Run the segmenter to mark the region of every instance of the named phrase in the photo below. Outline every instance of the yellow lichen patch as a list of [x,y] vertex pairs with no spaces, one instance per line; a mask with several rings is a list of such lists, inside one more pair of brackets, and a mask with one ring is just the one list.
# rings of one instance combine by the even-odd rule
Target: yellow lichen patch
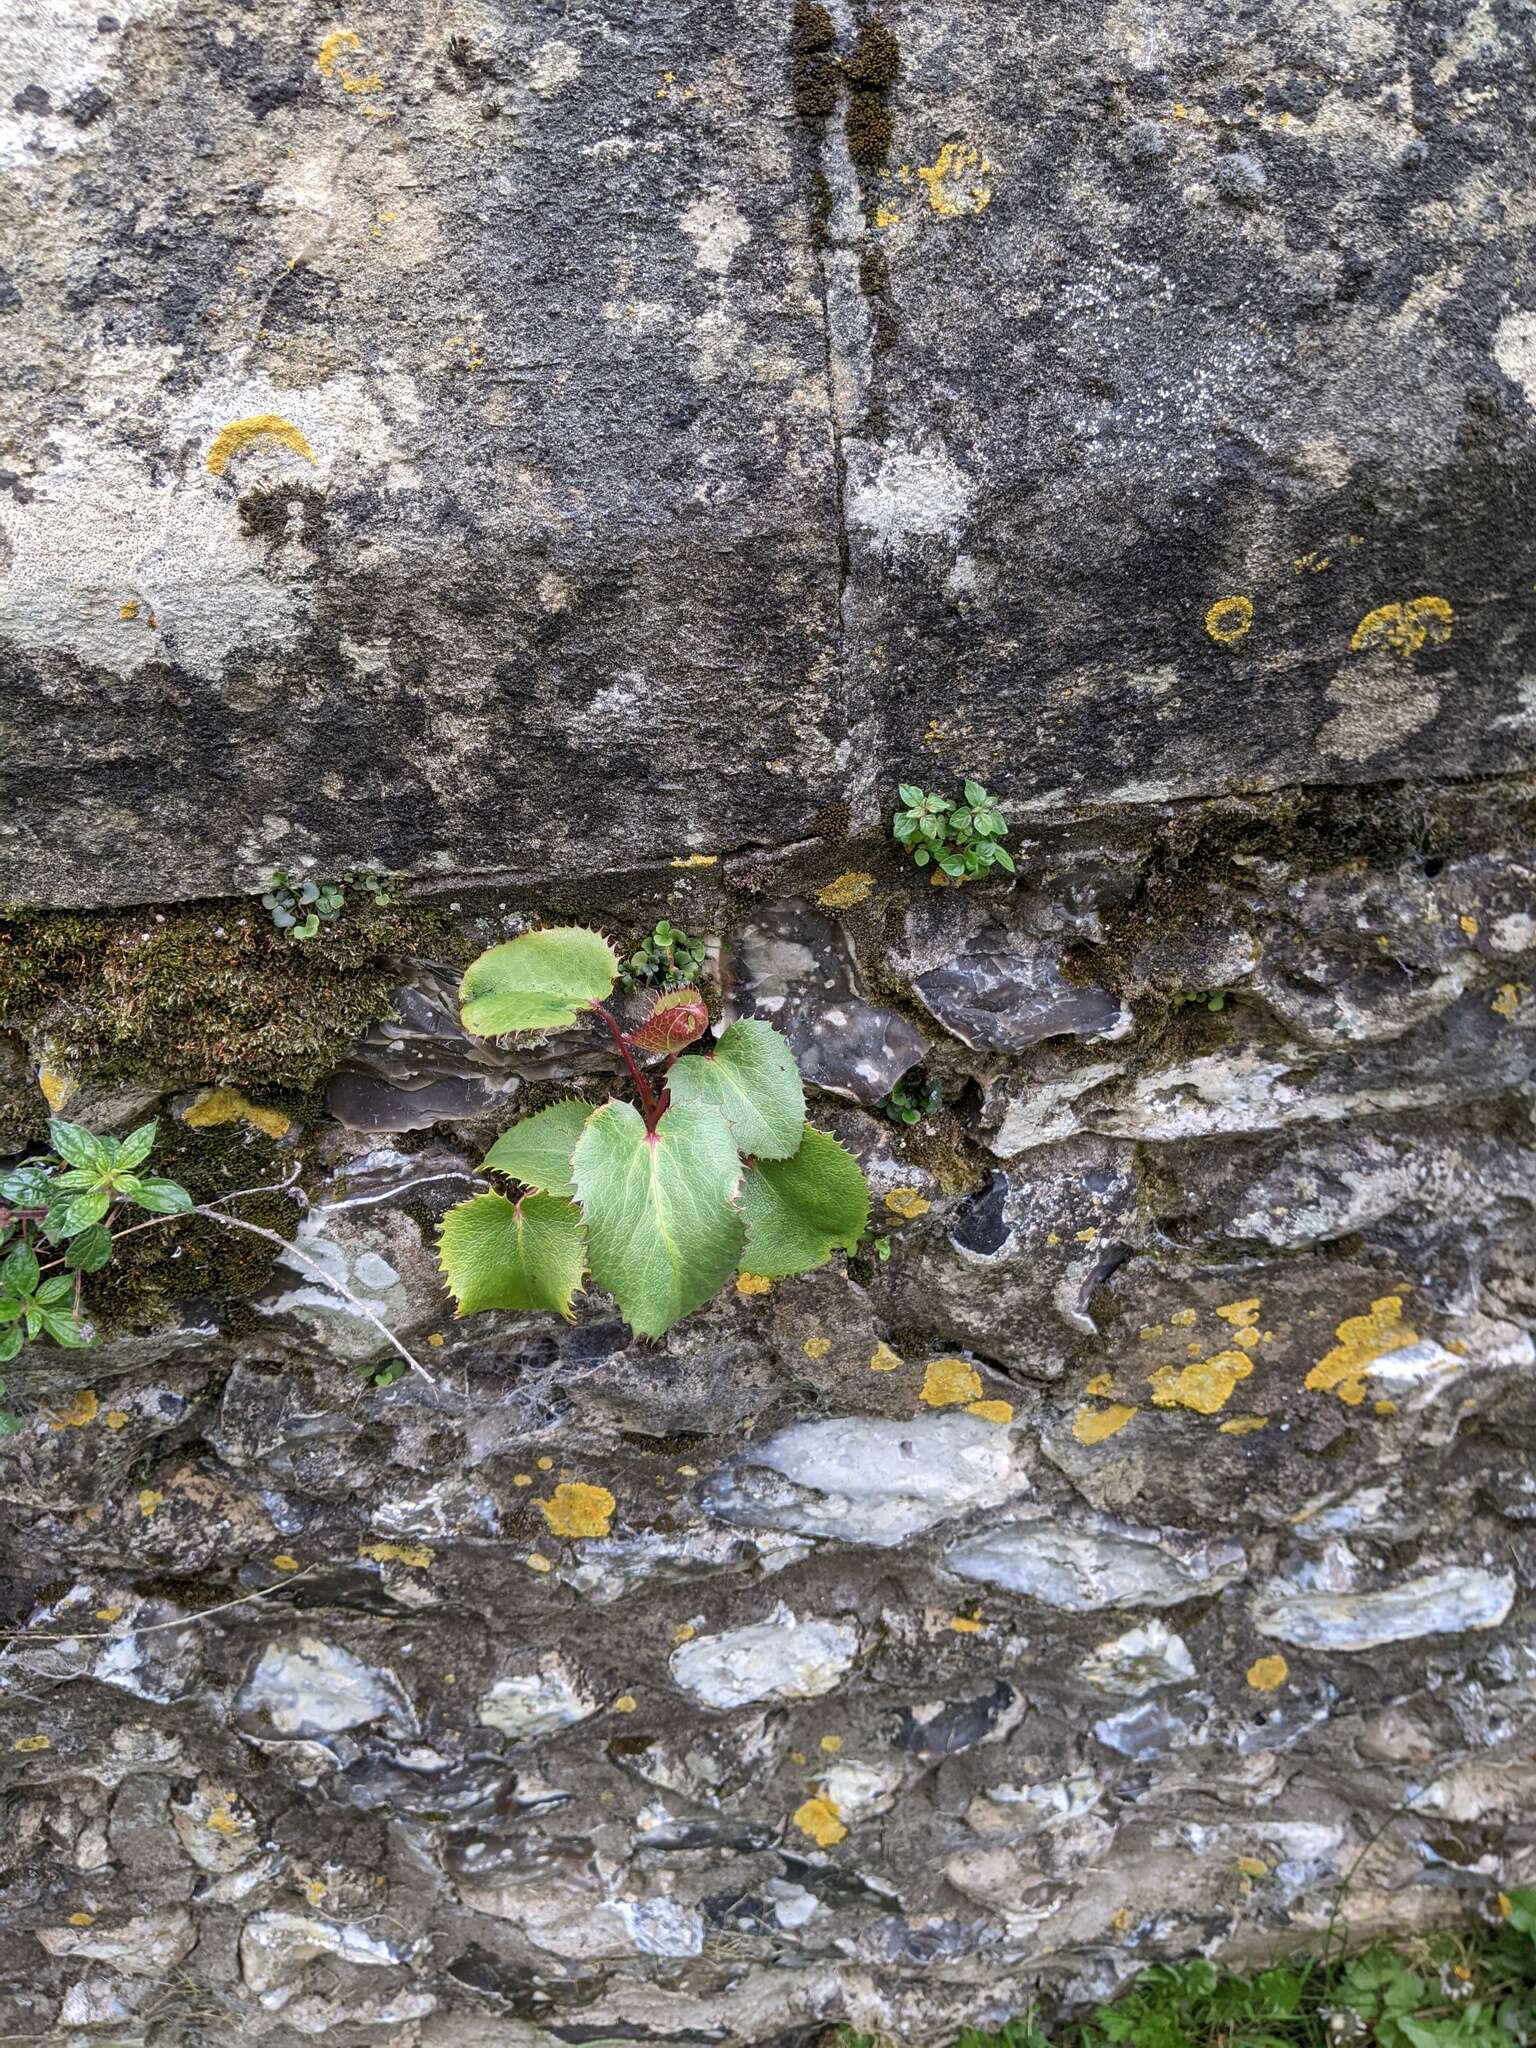
[[614,1711],[624,1714],[634,1713],[637,1709],[638,1703],[635,1697],[629,1694],[622,1694],[614,1702]]
[[114,1604],[100,1608],[94,1611],[94,1618],[102,1622],[110,1624],[120,1618],[125,1610],[122,1606]]
[[273,414],[261,414],[231,422],[222,428],[210,446],[206,458],[206,468],[214,476],[222,475],[232,458],[256,441],[275,440],[312,465],[317,462],[311,447],[302,431],[290,421]]
[[852,907],[866,900],[875,885],[875,876],[861,871],[848,871],[840,875],[817,892],[817,901],[824,906],[836,909]]
[[992,202],[993,191],[989,179],[994,167],[979,149],[967,143],[952,140],[944,142],[933,165],[917,167],[917,176],[925,183],[930,207],[946,219],[979,214]]
[[429,1334],[426,1341],[430,1348],[441,1349],[446,1343],[445,1334],[440,1332],[434,1332]]
[[966,1412],[994,1424],[1003,1425],[1011,1423],[1015,1415],[1012,1404],[999,1399],[973,1401],[967,1405]]
[[1164,1334],[1164,1327],[1161,1323],[1141,1326],[1137,1332],[1137,1340],[1141,1342],[1151,1341]]
[[1331,559],[1314,550],[1294,559],[1292,564],[1294,572],[1299,575],[1305,573],[1319,573],[1331,566]]
[[1252,626],[1254,615],[1253,601],[1243,595],[1229,595],[1214,602],[1205,613],[1204,626],[1209,636],[1221,646],[1234,646],[1244,638]]
[[888,1192],[884,1197],[884,1205],[889,1212],[903,1220],[915,1220],[929,1211],[932,1204],[913,1187],[899,1187]]
[[826,1357],[832,1349],[831,1340],[823,1336],[814,1336],[805,1340],[802,1346],[803,1353],[813,1361],[818,1361]]
[[1254,1690],[1264,1692],[1276,1690],[1285,1683],[1289,1675],[1289,1669],[1286,1659],[1282,1655],[1274,1654],[1259,1658],[1249,1668],[1246,1674],[1246,1683]]
[[1389,1399],[1384,1398],[1376,1400],[1373,1404],[1373,1412],[1379,1417],[1388,1418],[1398,1413],[1398,1403]]
[[1261,1306],[1261,1298],[1256,1297],[1219,1306],[1214,1310],[1218,1317],[1230,1323],[1236,1329],[1253,1328],[1258,1324]]
[[794,1823],[801,1831],[823,1847],[833,1846],[845,1838],[847,1834],[834,1801],[824,1796],[807,1799],[796,1811],[793,1817]]
[[868,1362],[870,1371],[886,1373],[900,1369],[904,1362],[900,1355],[885,1341],[881,1340],[871,1354]]
[[239,1089],[225,1086],[203,1090],[183,1113],[182,1120],[191,1128],[211,1128],[243,1122],[273,1140],[284,1138],[292,1128],[292,1120],[283,1111],[253,1103]]
[[554,1462],[552,1457],[545,1455],[537,1458],[535,1462],[538,1470],[546,1472],[553,1470]]
[[899,224],[901,217],[899,213],[883,206],[877,206],[874,217],[874,224],[877,229],[887,229]]
[[967,1403],[977,1400],[982,1395],[982,1382],[975,1368],[959,1358],[943,1357],[928,1363],[920,1398],[924,1404],[937,1407]]
[[94,1923],[95,1914],[85,1911],[79,1911],[68,1915],[68,1924],[75,1927],[88,1927]]
[[137,618],[141,607],[137,601],[129,601],[120,605],[118,611],[119,620],[130,622]]
[[131,1418],[128,1412],[120,1409],[112,1409],[107,1411],[103,1417],[104,1424],[107,1429],[115,1433],[125,1427]]
[[234,1795],[220,1793],[218,1800],[206,1817],[204,1824],[209,1830],[226,1838],[236,1837],[251,1824],[231,1811],[231,1801]]
[[13,1751],[25,1754],[39,1753],[51,1748],[51,1738],[45,1734],[36,1734],[16,1739],[12,1745]]
[[1373,1301],[1369,1313],[1344,1319],[1335,1330],[1336,1343],[1308,1373],[1304,1384],[1310,1391],[1333,1392],[1347,1405],[1359,1406],[1365,1396],[1365,1377],[1370,1365],[1385,1355],[1414,1346],[1419,1340],[1417,1332],[1403,1321],[1403,1301],[1395,1293]]
[[1197,1318],[1196,1309],[1187,1307],[1174,1312],[1169,1319],[1170,1326],[1176,1328],[1187,1328],[1193,1326]]
[[342,54],[359,52],[362,46],[360,38],[354,30],[339,29],[331,32],[324,38],[318,49],[316,59],[318,67],[324,76],[331,77]]
[[1270,1870],[1269,1864],[1261,1858],[1246,1856],[1238,1857],[1236,1866],[1240,1874],[1250,1879],[1260,1879],[1267,1876]]
[[1465,935],[1475,938],[1479,934],[1480,926],[1476,917],[1464,914],[1458,920],[1460,928]]
[[743,1296],[757,1296],[769,1294],[772,1288],[772,1280],[765,1276],[744,1272],[739,1274],[736,1283],[736,1291]]
[[683,1644],[693,1639],[697,1632],[694,1624],[686,1622],[676,1625],[672,1632],[672,1642],[679,1644]]
[[1512,1022],[1518,1015],[1523,985],[1507,983],[1502,985],[1490,1003],[1492,1012]]
[[1111,1373],[1105,1372],[1096,1375],[1087,1382],[1084,1391],[1090,1395],[1103,1398],[1109,1397],[1114,1392],[1114,1379]]
[[965,1634],[981,1633],[984,1624],[977,1618],[963,1616],[956,1616],[951,1618],[948,1627],[954,1632]]
[[298,1560],[286,1553],[281,1553],[274,1556],[271,1561],[274,1569],[285,1573],[299,1569]]
[[526,1567],[538,1573],[545,1574],[551,1572],[553,1568],[549,1559],[540,1553],[535,1552],[527,1555],[524,1560]]
[[1227,1403],[1239,1382],[1253,1374],[1253,1364],[1243,1351],[1233,1349],[1218,1353],[1208,1359],[1195,1361],[1177,1372],[1170,1366],[1161,1367],[1150,1379],[1153,1403],[1159,1406],[1181,1406],[1203,1414],[1215,1414]]
[[1446,644],[1452,636],[1454,613],[1450,603],[1437,596],[1422,596],[1405,603],[1390,603],[1375,608],[1361,619],[1351,638],[1351,650],[1356,652],[1386,650],[1402,658],[1414,657],[1425,645],[1438,646]]
[[827,1734],[820,1738],[820,1747],[825,1753],[834,1754],[840,1752],[843,1746],[843,1739],[835,1734]]
[[162,1504],[165,1497],[163,1493],[151,1488],[145,1488],[140,1490],[137,1496],[137,1505],[142,1516],[146,1519],[151,1519]]
[[553,1535],[571,1538],[599,1538],[608,1536],[616,1504],[615,1496],[604,1486],[581,1483],[564,1483],[557,1486],[551,1499],[536,1502]]
[[1219,1433],[1240,1436],[1260,1431],[1267,1426],[1268,1416],[1243,1416],[1231,1419],[1218,1425]]
[[708,867],[718,864],[718,856],[695,853],[685,857],[676,857],[672,859],[671,866],[676,869]]
[[68,1428],[83,1428],[96,1418],[99,1406],[98,1398],[94,1392],[88,1389],[80,1389],[73,1395],[67,1407],[60,1410],[51,1420],[50,1427],[57,1432]]
[[44,1065],[38,1074],[39,1087],[50,1109],[58,1114],[76,1090],[77,1084],[73,1078],[56,1072]]
[[424,1570],[430,1567],[434,1558],[434,1551],[426,1545],[406,1545],[383,1541],[377,1541],[359,1546],[359,1556],[381,1563],[395,1562],[411,1568]]
[[1073,1424],[1073,1434],[1077,1441],[1087,1446],[1097,1445],[1115,1435],[1131,1421],[1138,1411],[1137,1406],[1117,1403],[1103,1408],[1080,1408]]

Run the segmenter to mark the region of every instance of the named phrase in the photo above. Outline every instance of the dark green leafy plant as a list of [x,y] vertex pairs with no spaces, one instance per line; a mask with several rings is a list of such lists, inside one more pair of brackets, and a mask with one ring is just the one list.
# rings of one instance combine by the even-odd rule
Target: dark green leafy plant
[[882,1112],[891,1122],[906,1126],[915,1126],[926,1116],[939,1110],[943,1104],[942,1086],[935,1080],[931,1080],[919,1069],[897,1082],[881,1106]]
[[[124,1211],[141,1210],[158,1217],[185,1213],[193,1207],[191,1195],[175,1181],[140,1173],[153,1148],[157,1126],[151,1121],[117,1141],[56,1117],[48,1123],[52,1151],[27,1159],[0,1176],[0,1364],[16,1358],[25,1342],[47,1338],[66,1348],[85,1348],[97,1340],[83,1309],[82,1278],[101,1271],[111,1259],[115,1224]],[[40,1258],[38,1246],[57,1249],[57,1257]]]
[[626,1029],[606,1005],[621,965],[601,934],[570,927],[534,932],[491,949],[469,966],[460,989],[464,1028],[479,1035],[563,1029],[588,1012],[602,1021],[621,1054],[635,1100],[559,1102],[511,1127],[492,1146],[484,1166],[522,1185],[522,1194],[479,1194],[448,1212],[440,1237],[441,1264],[461,1315],[494,1308],[573,1315],[573,1298],[588,1271],[639,1335],[656,1336],[715,1295],[735,1271],[776,1279],[822,1266],[838,1248],[853,1252],[868,1221],[868,1193],[858,1163],[833,1138],[806,1125],[803,1085],[788,1045],[767,1023],[747,1019],[730,1024],[711,1053],[690,1052],[708,1028],[708,1008],[693,987],[663,991],[634,1029]]
[[1224,989],[1207,990],[1178,990],[1171,997],[1171,1007],[1175,1012],[1189,1008],[1199,1007],[1218,1014],[1236,999],[1232,991]]
[[315,937],[322,925],[335,922],[345,910],[348,886],[360,889],[370,895],[378,908],[388,907],[394,899],[381,875],[365,871],[348,874],[343,881],[326,882],[292,877],[285,870],[276,869],[261,900],[277,929],[296,941]]
[[671,988],[695,984],[701,972],[706,955],[705,942],[689,936],[662,919],[620,969],[620,978],[626,991],[641,987]]
[[964,800],[958,804],[939,793],[925,792],[915,785],[900,785],[899,792],[904,807],[895,813],[892,828],[894,839],[908,848],[917,867],[934,864],[953,882],[973,881],[995,865],[1012,874],[1016,865],[1001,842],[1008,836],[1008,826],[994,798],[979,783],[969,779],[963,784]]

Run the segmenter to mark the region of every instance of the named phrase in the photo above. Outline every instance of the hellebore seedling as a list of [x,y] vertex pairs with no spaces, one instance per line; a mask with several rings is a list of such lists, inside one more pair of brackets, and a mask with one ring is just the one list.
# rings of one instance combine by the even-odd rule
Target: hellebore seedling
[[900,785],[899,792],[904,808],[897,811],[892,822],[893,837],[910,850],[915,865],[922,868],[934,862],[947,878],[960,883],[977,878],[995,865],[1013,874],[1016,864],[1001,843],[1009,829],[995,799],[977,782],[967,779],[963,786],[964,801],[958,805],[942,794],[926,792],[915,785]]
[[880,1106],[883,1113],[891,1122],[907,1126],[915,1126],[927,1115],[943,1107],[943,1091],[939,1082],[928,1079],[920,1069],[898,1081]]
[[276,869],[261,900],[277,929],[295,941],[315,937],[322,924],[336,922],[345,908],[347,887],[360,888],[372,897],[376,907],[387,907],[393,900],[381,875],[367,871],[349,873],[343,881],[327,882],[292,877],[285,870]]
[[730,1025],[709,1054],[692,1049],[708,1029],[708,1010],[696,987],[662,991],[637,1026],[627,1030],[606,1003],[621,967],[609,941],[589,929],[566,927],[532,932],[484,952],[466,971],[460,990],[464,1029],[478,1035],[560,1030],[587,1013],[599,1019],[620,1051],[635,1100],[561,1101],[516,1124],[495,1141],[483,1164],[522,1185],[518,1197],[483,1193],[456,1206],[444,1219],[440,1240],[441,1266],[462,1316],[484,1309],[547,1310],[573,1320],[573,1298],[588,1271],[637,1334],[655,1337],[715,1295],[735,1272],[780,1279],[824,1265],[836,1248],[853,1252],[867,1225],[869,1194],[857,1162],[835,1139],[807,1125],[802,1081],[788,1044],[768,1023],[744,1019]]
[[645,986],[668,988],[696,985],[707,953],[705,944],[673,927],[668,920],[662,918],[620,969],[620,976],[626,991]]

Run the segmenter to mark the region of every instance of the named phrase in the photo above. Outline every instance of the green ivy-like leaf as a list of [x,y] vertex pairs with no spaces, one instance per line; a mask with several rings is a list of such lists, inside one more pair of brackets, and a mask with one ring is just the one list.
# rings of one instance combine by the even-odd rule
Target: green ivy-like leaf
[[639,1335],[656,1336],[711,1297],[736,1268],[743,1241],[742,1223],[732,1204],[741,1169],[731,1132],[716,1110],[703,1104],[674,1103],[650,1135],[640,1114],[626,1103],[610,1101],[590,1117],[576,1148],[571,1168],[587,1226],[593,1280],[613,1296],[627,1322]]
[[572,1301],[586,1264],[580,1213],[571,1201],[550,1194],[529,1194],[516,1203],[499,1194],[486,1193],[455,1206],[444,1218],[439,1243],[441,1266],[461,1316],[485,1309],[556,1312],[568,1321],[573,1319]]
[[511,1127],[497,1139],[484,1159],[483,1166],[506,1174],[536,1190],[568,1197],[576,1193],[570,1170],[570,1159],[582,1130],[593,1110],[590,1104],[575,1099],[559,1102]]
[[669,1080],[673,1103],[712,1108],[724,1117],[741,1153],[763,1159],[785,1159],[796,1151],[805,1119],[804,1091],[794,1058],[784,1038],[764,1021],[740,1019],[722,1034],[715,1053],[685,1057],[672,1069]]
[[513,1031],[545,1031],[570,1026],[590,1003],[608,996],[618,975],[618,961],[610,945],[600,934],[580,927],[562,927],[532,932],[487,950],[467,968],[460,989],[462,1023],[467,1031],[487,1037]]
[[806,1125],[799,1149],[787,1160],[759,1160],[749,1168],[743,1183],[741,1204],[747,1231],[741,1269],[768,1278],[788,1277],[823,1265],[836,1247],[854,1251],[868,1224],[869,1193],[857,1160],[833,1138]]

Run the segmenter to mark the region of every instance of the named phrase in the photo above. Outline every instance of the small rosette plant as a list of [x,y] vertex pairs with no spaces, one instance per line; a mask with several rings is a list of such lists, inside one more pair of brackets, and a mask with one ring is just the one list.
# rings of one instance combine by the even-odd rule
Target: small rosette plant
[[488,1191],[459,1204],[443,1219],[441,1265],[461,1316],[487,1309],[553,1312],[571,1321],[575,1294],[587,1275],[612,1297],[636,1334],[656,1337],[715,1295],[735,1272],[779,1279],[821,1267],[837,1249],[855,1250],[868,1224],[868,1192],[858,1163],[834,1138],[807,1125],[802,1081],[788,1044],[769,1024],[752,1019],[731,1023],[709,1053],[697,1049],[708,1028],[708,1010],[697,988],[672,989],[655,998],[640,1024],[628,1030],[607,1006],[621,963],[605,938],[584,928],[538,930],[490,949],[468,967],[460,991],[464,1028],[481,1037],[564,1029],[589,1012],[607,1028],[623,1059],[635,1100],[562,1101],[519,1122],[497,1139],[483,1163],[523,1189],[514,1197]]
[[921,868],[934,863],[951,882],[960,883],[978,878],[994,865],[1011,874],[1016,865],[1002,843],[1010,829],[996,801],[981,784],[969,779],[963,785],[964,801],[958,805],[940,793],[926,792],[916,785],[899,785],[903,808],[896,812],[892,824],[893,837],[908,849],[915,865]]

